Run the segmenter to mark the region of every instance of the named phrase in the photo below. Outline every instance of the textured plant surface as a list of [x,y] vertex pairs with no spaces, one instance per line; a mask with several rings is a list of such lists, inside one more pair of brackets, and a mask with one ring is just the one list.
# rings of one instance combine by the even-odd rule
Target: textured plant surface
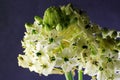
[[118,72],[119,72],[120,68],[119,52],[120,50],[120,34],[119,32],[114,30],[110,30],[106,28],[103,28],[96,24],[91,22],[88,17],[84,11],[73,8],[69,3],[67,6],[55,7],[50,7],[46,10],[44,14],[43,19],[38,16],[35,16],[34,19],[35,19],[34,23],[26,23],[25,26],[26,30],[25,35],[22,41],[22,45],[24,49],[24,55],[19,54],[18,58],[18,62],[19,66],[21,66],[25,68],[29,68],[30,70],[43,75],[47,76],[50,74],[65,74],[67,80],[73,80],[71,76],[76,69],[80,73],[79,76],[79,80],[83,80],[81,79],[80,78],[81,74],[81,70],[84,68],[83,73],[93,77],[93,78],[97,78],[97,80],[115,80],[120,76]]

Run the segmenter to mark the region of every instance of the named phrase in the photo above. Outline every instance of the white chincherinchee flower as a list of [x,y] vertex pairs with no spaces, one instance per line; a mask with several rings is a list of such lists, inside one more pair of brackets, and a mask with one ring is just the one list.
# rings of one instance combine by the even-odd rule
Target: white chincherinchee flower
[[98,64],[94,61],[88,61],[86,64],[84,74],[89,74],[87,75],[93,76],[97,75],[98,69],[98,68],[95,64],[94,66],[95,63]]
[[118,54],[116,53],[110,53],[110,51],[109,51],[100,57],[102,58],[99,60],[100,65],[99,70],[97,74],[97,80],[116,80],[115,76],[117,75],[115,75],[116,73],[115,67],[120,63],[116,61],[118,61]]
[[75,66],[78,66],[78,61],[76,57],[75,59],[75,55],[72,50],[73,49],[65,48],[64,48],[62,52],[58,54],[56,62],[56,67],[61,67],[62,68],[64,72],[68,72],[72,70]]
[[19,55],[18,58],[18,62],[19,66],[21,66],[25,68],[29,68],[30,71],[34,71],[39,74],[41,75],[42,74],[46,76],[50,74],[60,74],[65,73],[76,70],[80,70],[84,69],[83,73],[93,77],[98,79],[96,80],[116,80],[116,78],[120,77],[120,75],[116,72],[120,70],[120,60],[118,59],[120,56],[120,32],[118,32],[114,30],[109,30],[106,28],[100,28],[100,26],[91,22],[86,14],[83,11],[82,13],[68,5],[69,6],[64,6],[59,8],[55,7],[51,7],[46,10],[43,19],[38,16],[35,16],[35,20],[33,24],[27,23],[25,25],[26,30],[25,35],[22,42],[22,46],[24,49],[24,55]]
[[30,58],[28,56],[24,55],[19,55],[18,62],[19,60],[19,65],[20,65],[25,68],[29,68],[27,67],[31,66],[32,62]]
[[[48,60],[46,60],[47,58],[45,56],[44,59],[43,57],[41,61],[38,61],[42,63],[41,64],[42,70],[41,71],[43,75],[48,76],[46,75],[51,74],[53,69],[55,65],[55,62],[53,60],[52,63],[48,57]],[[39,70],[39,67],[38,68]],[[40,72],[40,74],[41,74],[41,73]]]

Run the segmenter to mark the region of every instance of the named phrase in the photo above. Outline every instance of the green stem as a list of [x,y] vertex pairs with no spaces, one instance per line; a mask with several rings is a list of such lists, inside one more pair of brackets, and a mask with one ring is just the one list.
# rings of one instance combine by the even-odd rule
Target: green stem
[[70,70],[70,72],[66,72],[65,75],[66,80],[74,80],[73,76],[71,72]]
[[83,80],[83,72],[84,71],[80,70],[78,72],[78,80]]

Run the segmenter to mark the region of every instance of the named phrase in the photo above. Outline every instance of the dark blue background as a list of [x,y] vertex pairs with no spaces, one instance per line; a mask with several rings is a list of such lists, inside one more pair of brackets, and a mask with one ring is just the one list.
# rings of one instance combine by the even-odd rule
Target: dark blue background
[[[97,23],[102,26],[104,27],[108,27],[112,29],[120,30],[120,0],[0,0],[0,80],[65,80],[64,76],[62,75],[51,75],[47,77],[43,76],[39,76],[39,75],[33,72],[31,73],[28,69],[24,69],[20,67],[18,67],[17,61],[17,57],[20,52],[21,54],[23,50],[21,46],[21,41],[24,35],[25,30],[24,26],[25,22],[31,22],[31,24],[34,20],[34,16],[36,15],[40,15],[42,18],[44,10],[47,8],[47,7],[55,5],[56,6],[60,5],[64,5],[68,3],[72,3],[76,8],[81,8],[85,10],[88,14],[93,22]],[[86,76],[84,76],[84,80],[90,80],[90,77]],[[77,76],[76,79],[77,80]]]

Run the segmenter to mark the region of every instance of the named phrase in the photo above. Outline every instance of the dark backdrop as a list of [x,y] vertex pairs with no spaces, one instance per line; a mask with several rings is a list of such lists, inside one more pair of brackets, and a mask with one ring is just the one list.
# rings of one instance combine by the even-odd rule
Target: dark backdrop
[[[34,16],[36,15],[40,15],[42,18],[44,10],[47,8],[47,7],[55,5],[56,6],[60,5],[64,5],[68,3],[72,3],[76,8],[81,8],[87,11],[88,15],[89,15],[91,20],[96,23],[104,27],[108,27],[112,29],[120,30],[120,0],[0,0],[0,80],[65,80],[65,79],[63,75],[50,75],[47,77],[43,76],[39,76],[39,75],[33,72],[31,72],[27,69],[24,69],[20,67],[18,67],[17,61],[17,57],[20,52],[21,54],[23,50],[21,46],[21,41],[24,35],[25,30],[24,26],[25,22],[31,22],[31,24],[34,20]],[[90,77],[86,76],[84,76],[84,80],[90,80]],[[77,76],[76,79],[77,80]]]

